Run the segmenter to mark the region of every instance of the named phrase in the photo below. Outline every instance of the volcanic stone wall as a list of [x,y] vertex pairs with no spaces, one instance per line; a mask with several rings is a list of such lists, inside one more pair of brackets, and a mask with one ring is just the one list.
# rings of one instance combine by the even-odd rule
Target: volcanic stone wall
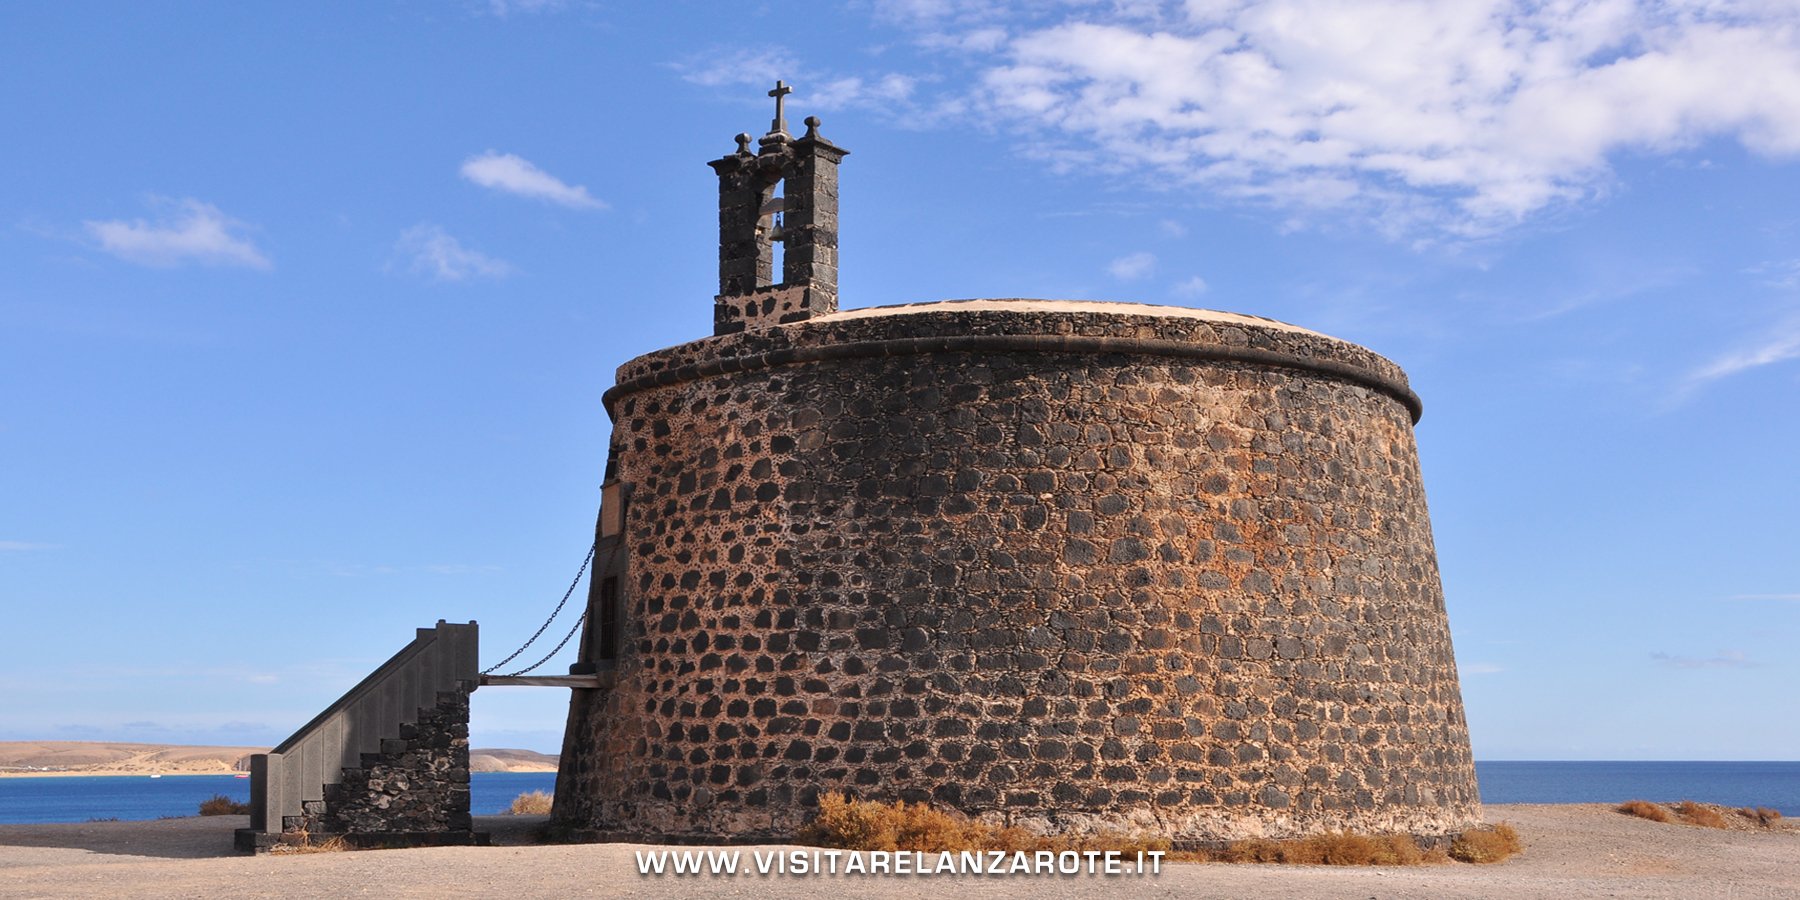
[[284,831],[369,838],[396,844],[476,843],[472,828],[468,751],[469,692],[440,692],[436,706],[421,709],[415,723],[401,725],[398,738],[382,740],[379,753],[363,754],[361,767],[343,769],[340,782],[324,786],[324,800],[303,802],[304,816],[284,821]]
[[1345,828],[1441,835],[1475,825],[1480,810],[1412,430],[1418,404],[1394,365],[1356,346],[1263,319],[1140,306],[977,300],[854,312],[686,344],[627,363],[608,398],[620,475],[628,487],[622,645],[611,690],[575,692],[555,816],[572,828],[675,838],[788,836],[811,818],[820,791],[936,804],[1045,831],[1144,828],[1190,843]]

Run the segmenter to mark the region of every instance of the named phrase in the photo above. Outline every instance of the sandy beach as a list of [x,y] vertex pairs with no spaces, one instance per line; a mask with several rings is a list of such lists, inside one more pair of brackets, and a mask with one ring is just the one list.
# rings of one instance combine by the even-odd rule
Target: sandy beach
[[[0,777],[145,776],[224,775],[248,771],[248,759],[251,754],[267,752],[267,747],[182,745],[138,743],[70,741],[0,741]],[[471,772],[556,772],[557,756],[526,750],[502,748],[477,748],[470,751]]]
[[247,771],[249,754],[266,752],[267,748],[242,746],[200,746],[142,743],[67,741],[0,741],[0,777],[116,776],[127,775],[219,775]]
[[[1730,831],[1654,823],[1616,813],[1608,805],[1490,805],[1487,821],[1512,823],[1524,838],[1526,853],[1499,865],[1440,864],[1399,869],[1170,863],[1158,877],[738,876],[639,876],[634,852],[669,848],[627,844],[532,846],[526,836],[538,817],[481,817],[477,827],[494,833],[496,846],[245,857],[230,852],[231,831],[245,824],[245,817],[188,818],[143,822],[0,826],[0,895],[39,897],[114,895],[140,897],[244,896],[561,897],[810,896],[912,898],[922,891],[980,897],[1078,898],[1110,893],[1133,897],[1630,898],[1800,898],[1800,833],[1792,825],[1770,832]],[[752,848],[736,848],[749,860]]]

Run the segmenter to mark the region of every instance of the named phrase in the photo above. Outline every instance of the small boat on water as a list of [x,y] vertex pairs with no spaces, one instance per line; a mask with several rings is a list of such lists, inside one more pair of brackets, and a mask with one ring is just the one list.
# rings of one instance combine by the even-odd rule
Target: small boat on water
[[147,777],[154,779],[158,779],[164,776],[160,773],[152,773]]

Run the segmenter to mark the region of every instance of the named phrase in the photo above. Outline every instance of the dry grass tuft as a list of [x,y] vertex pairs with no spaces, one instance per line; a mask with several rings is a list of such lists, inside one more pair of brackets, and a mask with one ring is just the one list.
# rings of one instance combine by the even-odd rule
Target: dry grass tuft
[[320,842],[315,842],[311,834],[305,831],[286,833],[281,841],[268,849],[271,854],[305,854],[347,852],[355,848],[341,836],[335,836]]
[[1464,862],[1482,864],[1497,863],[1523,851],[1523,845],[1515,830],[1509,824],[1501,823],[1490,827],[1475,829],[1465,832],[1454,841],[1449,850],[1449,857]]
[[1618,812],[1643,818],[1654,822],[1665,823],[1672,821],[1671,814],[1660,805],[1641,800],[1633,800],[1622,804],[1616,808]]
[[1171,845],[1167,840],[1141,834],[1107,833],[1079,836],[1042,836],[1021,828],[993,826],[919,804],[889,803],[855,800],[839,794],[821,795],[819,816],[801,832],[801,840],[827,847],[856,850],[947,852],[972,850],[1030,851],[1043,850],[1114,850],[1127,854],[1154,850],[1167,851]]
[[1685,800],[1666,806],[1639,800],[1634,800],[1616,807],[1619,812],[1637,816],[1660,823],[1677,823],[1716,829],[1777,828],[1782,817],[1779,811],[1764,807],[1746,807],[1735,810],[1736,815],[1747,821],[1739,824],[1727,815],[1733,811],[1728,808]]
[[517,795],[508,809],[508,814],[517,815],[547,815],[551,813],[553,804],[553,796],[541,790],[535,790]]
[[1717,811],[1695,802],[1688,800],[1684,800],[1676,805],[1675,809],[1678,815],[1687,823],[1703,827],[1724,829],[1728,827],[1727,822]]
[[1446,857],[1441,851],[1429,853],[1421,849],[1413,838],[1405,835],[1366,835],[1349,832],[1330,832],[1305,838],[1278,840],[1254,839],[1231,842],[1221,849],[1200,852],[1201,860],[1234,863],[1269,863],[1356,866],[1392,866],[1442,862]]
[[246,803],[240,803],[223,794],[216,794],[211,798],[200,803],[198,811],[199,816],[238,815],[246,815],[251,812],[250,805]]

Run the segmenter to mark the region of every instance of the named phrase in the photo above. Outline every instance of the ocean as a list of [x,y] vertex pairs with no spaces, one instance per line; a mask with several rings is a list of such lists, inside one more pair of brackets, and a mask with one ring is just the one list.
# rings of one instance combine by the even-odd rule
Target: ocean
[[1674,761],[1477,761],[1476,765],[1482,800],[1487,803],[1618,803],[1634,799],[1664,802],[1691,800],[1737,807],[1769,807],[1787,816],[1800,816],[1800,762]]
[[[1736,806],[1762,806],[1776,809],[1786,816],[1800,816],[1800,762],[1583,762],[1493,761],[1476,763],[1483,799],[1486,803],[1531,803],[1622,802],[1632,798],[1668,802],[1685,799]],[[45,777],[0,778],[0,824],[82,822],[97,819],[139,820],[194,815],[201,802],[221,793],[240,801],[248,801],[249,780],[226,776]],[[534,790],[554,791],[554,773],[478,773],[472,776],[471,803],[475,816],[502,813],[518,794]]]
[[[98,819],[140,820],[196,815],[200,803],[221,793],[242,803],[249,800],[249,780],[229,775],[161,776],[77,776],[0,778],[0,824],[83,822]],[[476,816],[503,813],[517,795],[534,790],[554,791],[555,773],[478,773],[471,775],[471,809]]]

